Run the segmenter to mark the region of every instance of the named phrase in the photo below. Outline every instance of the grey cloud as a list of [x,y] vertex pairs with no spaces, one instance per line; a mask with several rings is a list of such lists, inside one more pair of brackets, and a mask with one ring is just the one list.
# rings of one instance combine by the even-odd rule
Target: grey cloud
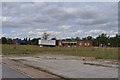
[[[117,5],[113,3],[112,5],[109,5],[109,3],[107,4],[111,7],[109,8],[108,9],[106,5],[104,9],[104,6],[101,6],[99,7],[96,5],[93,6],[88,3],[3,3],[3,16],[6,17],[11,17],[11,20],[7,20],[3,21],[3,28],[6,27],[11,27],[26,28],[30,27],[34,29],[43,28],[58,28],[59,31],[57,32],[62,32],[62,29],[59,30],[59,26],[68,25],[72,25],[76,27],[72,27],[68,32],[69,33],[75,33],[74,29],[83,29],[83,31],[85,31],[93,29],[99,30],[100,29],[105,29],[105,31],[110,31],[108,30],[112,29],[115,31],[117,28]],[[100,3],[95,3],[98,4],[102,4]],[[78,36],[79,36],[79,34],[75,35]],[[63,32],[66,34],[68,34],[67,33]],[[68,36],[70,36],[69,34]]]

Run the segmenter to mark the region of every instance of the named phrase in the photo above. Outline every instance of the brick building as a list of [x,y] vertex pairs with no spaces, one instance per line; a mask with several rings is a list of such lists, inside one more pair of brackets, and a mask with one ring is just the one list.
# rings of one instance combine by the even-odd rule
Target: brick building
[[86,41],[80,40],[82,41],[58,41],[58,46],[63,47],[91,47],[92,45],[92,41]]

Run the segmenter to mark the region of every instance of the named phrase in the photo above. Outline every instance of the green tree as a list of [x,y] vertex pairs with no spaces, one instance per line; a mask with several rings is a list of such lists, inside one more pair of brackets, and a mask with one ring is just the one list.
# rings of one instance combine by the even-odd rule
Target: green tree
[[7,38],[5,37],[0,38],[2,39],[2,44],[7,44]]
[[51,38],[51,40],[57,40],[55,36],[54,38]]
[[78,37],[76,37],[75,40],[80,41],[78,40],[82,40]]
[[30,41],[30,37],[29,40],[27,41]]
[[82,40],[88,40],[92,41],[93,40],[92,36],[87,36],[89,37],[82,38]]
[[12,39],[11,38],[7,38],[7,44],[13,44]]
[[38,41],[42,38],[33,38],[31,41],[33,45],[38,45]]
[[105,45],[107,46],[109,42],[108,43],[109,37],[107,37],[107,34],[102,33],[102,34],[97,37],[96,36],[95,43],[95,44],[100,45],[100,44]]
[[92,36],[90,36],[86,37],[87,40],[91,40],[92,41],[93,40]]
[[116,34],[116,36],[114,37],[110,37],[109,42],[111,47],[120,47],[120,35]]

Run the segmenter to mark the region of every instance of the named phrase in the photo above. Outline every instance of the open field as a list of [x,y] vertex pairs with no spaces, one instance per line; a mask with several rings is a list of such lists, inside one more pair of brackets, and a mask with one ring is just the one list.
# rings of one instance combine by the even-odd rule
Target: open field
[[47,54],[62,55],[60,54],[65,55],[78,56],[91,57],[95,57],[97,59],[118,59],[118,48],[102,48],[86,47],[42,47],[31,45],[2,45],[2,54],[5,55],[18,54],[16,55],[25,54]]

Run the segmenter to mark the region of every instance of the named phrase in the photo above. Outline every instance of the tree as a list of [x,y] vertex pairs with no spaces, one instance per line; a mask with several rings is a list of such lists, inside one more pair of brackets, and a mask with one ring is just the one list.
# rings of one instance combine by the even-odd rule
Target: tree
[[57,40],[55,36],[54,38],[51,38],[51,40]]
[[23,40],[26,41],[25,37]]
[[82,38],[82,40],[88,40],[92,41],[93,40],[92,36],[87,36],[89,37]]
[[109,42],[111,47],[120,47],[120,35],[115,34],[117,35],[114,37],[110,37]]
[[2,44],[2,39],[0,39],[0,44]]
[[87,40],[91,40],[92,41],[93,40],[92,36],[90,36],[86,37]]
[[96,38],[94,41],[94,44],[98,45],[102,45],[100,44],[105,45],[107,46],[108,45],[109,37],[106,36],[108,35],[103,33],[97,37]]
[[43,32],[42,38],[43,40],[47,40],[49,38],[50,34],[44,33]]
[[75,40],[77,40],[77,41],[81,39],[78,37],[76,37]]
[[13,43],[11,38],[7,38],[7,44],[12,44]]
[[0,38],[2,39],[2,44],[7,44],[7,38],[5,37]]
[[36,45],[38,45],[38,40],[42,38],[34,38],[31,40],[31,44]]
[[87,40],[86,37],[84,38],[81,39],[83,40]]
[[70,38],[66,38],[65,41],[70,41],[71,39]]
[[28,38],[26,36],[25,41],[28,41]]

